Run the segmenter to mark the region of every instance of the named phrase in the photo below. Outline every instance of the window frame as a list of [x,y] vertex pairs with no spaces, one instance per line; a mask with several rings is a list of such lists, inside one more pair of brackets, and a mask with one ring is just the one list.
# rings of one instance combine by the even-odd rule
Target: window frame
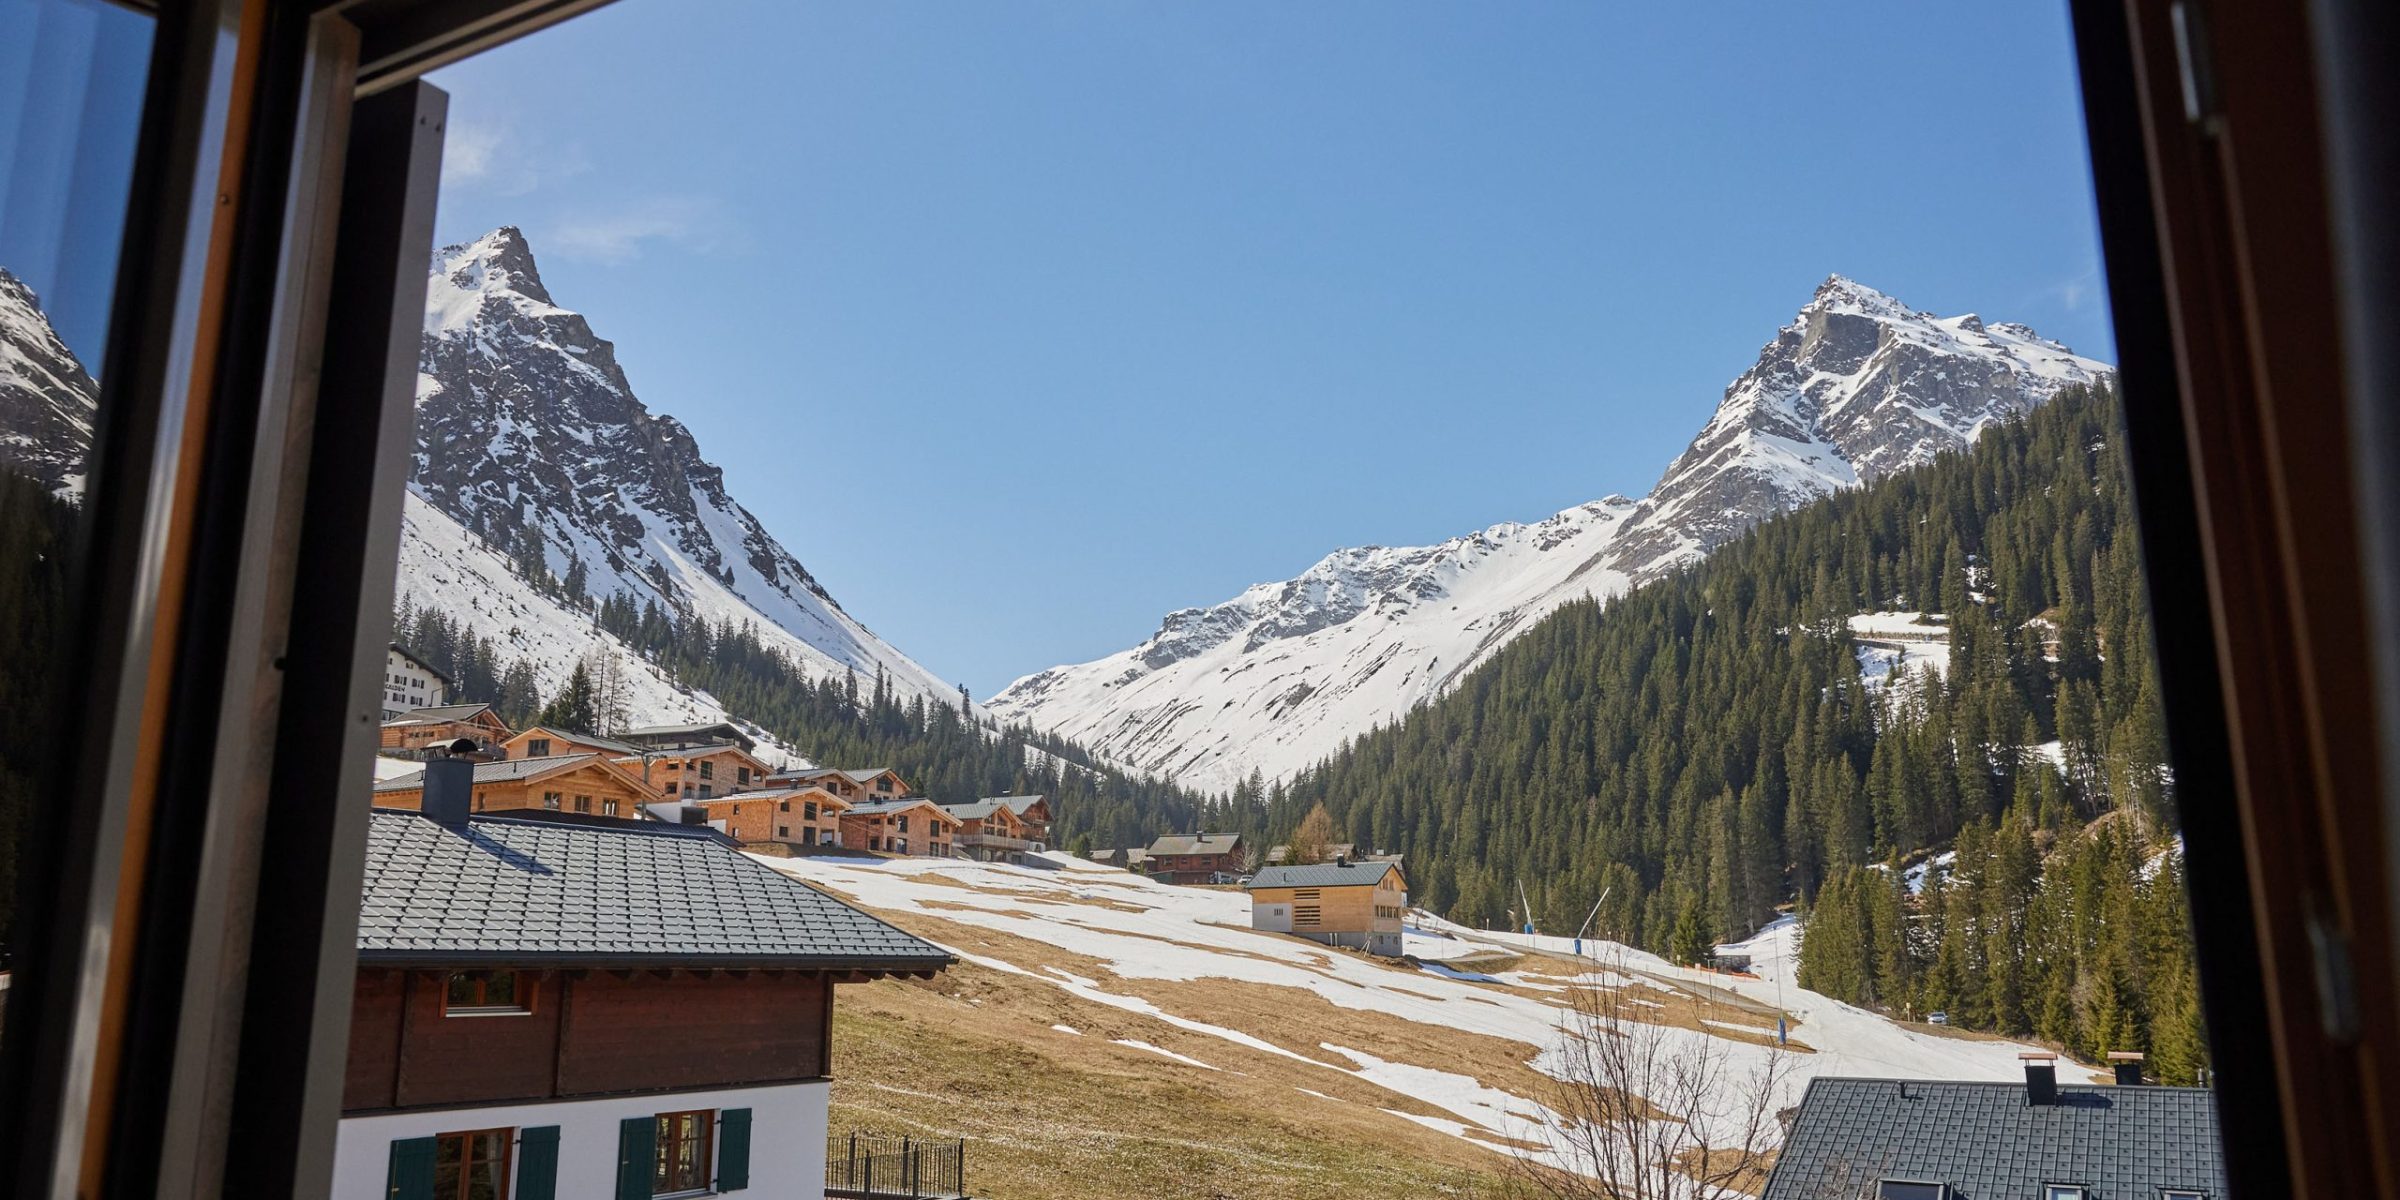
[[[499,1152],[497,1160],[485,1159],[496,1166],[496,1190],[492,1200],[508,1200],[513,1192],[517,1126],[439,1133],[433,1135],[436,1141],[435,1171],[436,1177],[434,1200],[472,1200],[468,1170],[476,1160],[471,1156],[472,1138],[497,1137]],[[442,1148],[453,1139],[458,1139],[462,1152],[458,1187],[453,1195],[444,1196],[439,1185]]]
[[[695,1109],[654,1113],[653,1186],[652,1196],[657,1197],[708,1195],[714,1186],[717,1109]],[[669,1173],[670,1146],[690,1147],[696,1144],[698,1153],[692,1159],[679,1165],[697,1172],[697,1182],[681,1187],[674,1186],[676,1179],[660,1179]],[[696,1131],[693,1136],[670,1138],[666,1131],[669,1122],[689,1118]]]
[[[537,973],[511,968],[477,968],[445,973],[440,993],[442,1015],[446,1018],[509,1016],[529,1016],[535,1013],[540,989]],[[511,1000],[497,1004],[487,999],[492,977],[509,976]],[[461,979],[473,980],[477,999],[473,1002],[460,1004],[452,1002],[452,990]]]

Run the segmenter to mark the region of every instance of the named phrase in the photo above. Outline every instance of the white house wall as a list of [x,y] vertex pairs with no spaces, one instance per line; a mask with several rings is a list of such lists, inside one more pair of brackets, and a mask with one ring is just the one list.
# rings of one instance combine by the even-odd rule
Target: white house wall
[[385,1200],[392,1141],[483,1129],[560,1127],[556,1196],[566,1200],[604,1200],[615,1195],[620,1121],[668,1111],[752,1109],[749,1195],[776,1200],[816,1200],[822,1196],[830,1084],[812,1081],[755,1087],[417,1111],[342,1118],[338,1128],[332,1200]]

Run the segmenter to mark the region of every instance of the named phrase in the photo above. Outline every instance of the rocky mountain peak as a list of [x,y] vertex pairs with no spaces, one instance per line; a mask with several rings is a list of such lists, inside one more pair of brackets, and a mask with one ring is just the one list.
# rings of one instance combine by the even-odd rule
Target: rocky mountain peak
[[526,235],[512,226],[434,253],[421,353],[412,491],[497,549],[539,586],[572,589],[571,604],[623,594],[679,615],[758,622],[789,634],[796,657],[829,669],[883,670],[906,689],[948,699],[955,691],[864,629],[728,492],[722,470],[705,458],[691,430],[673,417],[654,413],[636,396],[609,343],[595,334],[584,315],[558,305],[543,283]]
[[82,494],[97,409],[97,383],[50,324],[33,289],[5,268],[0,268],[0,466],[30,477],[58,496],[72,498]]

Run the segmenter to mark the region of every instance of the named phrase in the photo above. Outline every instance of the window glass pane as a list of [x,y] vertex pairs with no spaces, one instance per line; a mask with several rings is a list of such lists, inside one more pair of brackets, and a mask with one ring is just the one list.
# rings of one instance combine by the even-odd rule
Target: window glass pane
[[36,798],[58,791],[58,751],[72,740],[57,718],[75,674],[56,658],[74,643],[69,621],[82,567],[76,548],[91,489],[87,465],[98,414],[101,367],[152,33],[151,18],[95,0],[0,0],[0,986],[8,982],[25,929],[44,918],[48,898],[39,878],[19,875],[38,841]]

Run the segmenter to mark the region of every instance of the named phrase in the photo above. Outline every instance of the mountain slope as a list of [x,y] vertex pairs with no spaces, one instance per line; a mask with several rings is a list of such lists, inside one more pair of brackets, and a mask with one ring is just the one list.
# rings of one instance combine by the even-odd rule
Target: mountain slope
[[35,480],[57,497],[76,498],[82,493],[97,406],[97,384],[51,326],[31,289],[7,270],[0,267],[0,464]]
[[[595,335],[585,318],[552,300],[521,232],[504,227],[472,242],[439,250],[433,258],[417,399],[417,434],[410,488],[424,506],[413,507],[402,554],[401,597],[468,617],[473,599],[432,585],[434,566],[460,542],[440,522],[472,532],[563,614],[617,594],[658,608],[678,622],[750,624],[811,676],[885,675],[896,692],[955,702],[956,690],[855,620],[727,491],[721,471],[702,457],[691,432],[671,416],[653,413],[636,397],[608,342]],[[633,720],[664,717],[644,703]],[[555,669],[565,662],[553,652],[540,660]]]
[[1503,524],[1432,547],[1337,550],[1295,580],[1254,586],[1226,603],[1171,613],[1148,642],[1106,658],[1028,675],[991,700],[994,711],[1057,731],[1116,759],[1202,787],[1227,788],[1255,769],[1278,779],[1322,758],[1347,740],[1436,696],[1542,617],[1578,597],[1607,598],[1688,564],[1762,520],[1834,491],[1926,462],[1973,440],[1985,427],[2111,371],[2019,326],[1917,312],[1879,292],[1838,276],[1830,278],[1726,392],[1716,414],[1639,504],[1615,496],[1562,512],[1534,525]]

